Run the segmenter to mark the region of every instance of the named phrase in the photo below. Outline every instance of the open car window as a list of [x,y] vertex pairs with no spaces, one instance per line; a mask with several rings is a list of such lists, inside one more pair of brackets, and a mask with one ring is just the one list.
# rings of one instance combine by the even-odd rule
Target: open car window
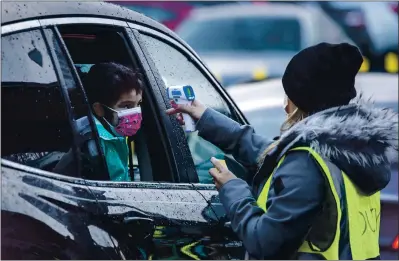
[[[72,60],[74,66],[85,90],[87,86],[86,78],[92,66],[99,63],[111,62],[123,65],[131,69],[143,83],[143,96],[141,106],[143,120],[139,131],[131,137],[126,138],[115,136],[104,124],[103,119],[94,113],[90,115],[95,122],[95,128],[100,146],[100,151],[106,163],[106,167],[108,171],[108,177],[104,180],[127,182],[163,180],[162,175],[169,177],[170,173],[166,168],[161,172],[157,171],[155,176],[153,166],[157,170],[161,167],[154,152],[161,154],[163,153],[157,148],[160,145],[150,136],[155,135],[158,130],[154,129],[154,124],[155,118],[148,108],[148,94],[146,85],[140,66],[136,60],[130,45],[125,36],[126,33],[123,28],[101,25],[74,24],[70,25],[59,25],[58,29]],[[95,102],[86,91],[89,106],[93,110],[92,104]],[[95,175],[93,175],[85,178],[92,180],[103,180]],[[117,173],[124,172],[123,179],[115,179]],[[85,121],[85,114],[79,114],[77,118],[81,121]]]

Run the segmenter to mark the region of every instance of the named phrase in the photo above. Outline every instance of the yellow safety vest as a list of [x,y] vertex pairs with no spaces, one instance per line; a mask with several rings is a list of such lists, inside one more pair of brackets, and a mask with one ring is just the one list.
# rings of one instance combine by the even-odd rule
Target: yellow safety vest
[[[321,255],[328,260],[339,260],[339,251],[340,229],[341,214],[340,197],[341,193],[340,184],[337,184],[336,177],[340,176],[343,180],[345,188],[346,199],[349,230],[349,240],[352,257],[355,260],[364,260],[380,256],[379,243],[380,219],[380,191],[370,196],[364,195],[351,181],[344,172],[338,169],[334,170],[329,162],[324,160],[319,154],[309,147],[298,147],[290,150],[291,151],[303,150],[309,152],[316,160],[323,171],[328,189],[326,194],[327,198],[324,207],[325,210],[312,226],[305,240],[298,250],[299,253],[312,253]],[[273,174],[283,161],[285,157],[284,155],[278,163],[272,174],[268,179],[259,196],[257,202],[258,206],[267,212],[266,204]]]

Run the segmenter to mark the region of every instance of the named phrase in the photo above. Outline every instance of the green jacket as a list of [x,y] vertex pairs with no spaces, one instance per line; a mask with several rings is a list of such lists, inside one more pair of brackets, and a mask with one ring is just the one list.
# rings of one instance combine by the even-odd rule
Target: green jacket
[[129,151],[127,142],[125,137],[116,137],[108,131],[107,131],[99,120],[95,118],[95,121],[99,136],[100,140],[100,145],[102,150],[104,154],[107,165],[109,174],[112,181],[131,181],[129,173]]
[[[129,170],[129,148],[125,137],[116,137],[104,128],[102,124],[98,119],[94,118],[99,136],[101,149],[105,157],[109,175],[111,181],[131,181]],[[209,169],[213,167],[213,165],[210,161],[211,157],[227,160],[226,162],[228,166],[234,173],[239,174],[242,172],[242,168],[236,168],[238,164],[226,158],[224,153],[214,145],[198,136],[197,132],[187,134],[188,144],[193,157],[194,162],[199,178],[199,182],[203,184],[213,184],[213,180],[209,173]],[[65,154],[57,165],[54,170],[57,173],[73,176],[78,171],[75,167],[74,159],[72,149],[69,152]],[[86,133],[91,131],[90,125],[87,117],[83,117],[76,122],[81,135],[85,135]]]

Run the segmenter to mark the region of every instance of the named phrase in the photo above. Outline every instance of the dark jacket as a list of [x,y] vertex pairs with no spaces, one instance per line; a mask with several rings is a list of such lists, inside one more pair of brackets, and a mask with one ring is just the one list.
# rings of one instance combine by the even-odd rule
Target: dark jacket
[[[351,180],[366,194],[370,195],[384,188],[390,180],[390,164],[398,158],[398,118],[396,113],[378,108],[359,100],[354,103],[338,108],[334,108],[317,113],[299,122],[281,136],[279,146],[269,152],[265,158],[261,159],[262,165],[259,172],[254,176],[252,189],[244,180],[234,179],[226,183],[220,190],[220,199],[225,208],[233,229],[242,241],[251,259],[320,259],[320,256],[309,254],[296,254],[316,216],[320,213],[325,191],[323,175],[320,171],[315,160],[305,151],[290,152],[273,176],[267,202],[267,214],[257,205],[256,200],[269,176],[275,167],[278,160],[288,149],[299,146],[309,146],[330,162],[345,172]],[[200,136],[226,151],[232,153],[238,162],[249,168],[258,164],[258,159],[263,152],[272,142],[256,134],[250,126],[242,126],[221,114],[208,108],[197,124]],[[347,217],[343,206],[343,213],[341,225],[340,259],[351,259],[349,244]],[[340,202],[346,202],[343,197]]]

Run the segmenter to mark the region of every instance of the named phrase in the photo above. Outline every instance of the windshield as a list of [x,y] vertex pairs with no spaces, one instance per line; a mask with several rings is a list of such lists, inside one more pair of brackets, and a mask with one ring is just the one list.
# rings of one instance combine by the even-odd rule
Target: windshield
[[246,17],[244,18],[215,19],[209,20],[192,20],[185,22],[177,32],[187,43],[197,51],[201,52],[216,51],[299,51],[301,47],[301,42],[300,25],[298,19],[289,18],[267,17]]

